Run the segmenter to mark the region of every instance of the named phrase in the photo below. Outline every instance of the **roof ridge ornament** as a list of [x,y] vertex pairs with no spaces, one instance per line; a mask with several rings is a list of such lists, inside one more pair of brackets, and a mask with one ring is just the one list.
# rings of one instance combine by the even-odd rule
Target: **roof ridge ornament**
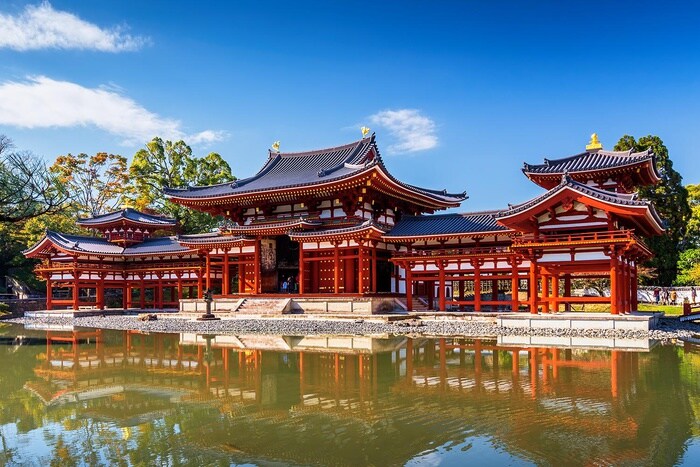
[[597,133],[593,133],[591,136],[591,140],[590,141],[586,146],[586,150],[589,151],[597,151],[603,148],[602,144],[599,139]]
[[370,128],[366,126],[362,126],[360,129],[362,134],[362,138],[365,139],[370,132]]
[[280,153],[280,141],[278,140],[274,142],[273,143],[271,146],[272,150],[278,154]]

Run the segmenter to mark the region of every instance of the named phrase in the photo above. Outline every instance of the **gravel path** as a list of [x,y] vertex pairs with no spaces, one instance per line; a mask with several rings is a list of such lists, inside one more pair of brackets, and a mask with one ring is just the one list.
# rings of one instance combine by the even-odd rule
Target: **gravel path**
[[682,323],[674,318],[662,318],[658,328],[650,331],[565,329],[529,329],[500,327],[494,324],[476,321],[435,319],[413,319],[401,321],[385,322],[360,318],[355,319],[301,318],[235,318],[216,321],[199,321],[174,317],[167,317],[152,321],[141,321],[135,316],[108,316],[104,317],[60,318],[19,318],[8,321],[33,326],[54,325],[123,330],[138,330],[146,332],[216,334],[327,335],[370,335],[375,334],[443,336],[491,337],[500,336],[589,337],[627,339],[642,339],[646,338],[663,341],[700,338],[700,324]]

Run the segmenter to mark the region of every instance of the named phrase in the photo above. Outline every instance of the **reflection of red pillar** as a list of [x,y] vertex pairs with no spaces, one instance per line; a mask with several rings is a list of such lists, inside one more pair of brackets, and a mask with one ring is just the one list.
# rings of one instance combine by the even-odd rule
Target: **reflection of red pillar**
[[537,349],[529,349],[530,359],[530,375],[531,393],[531,397],[535,399],[537,392],[537,375],[538,371],[537,354]]
[[617,398],[619,393],[618,371],[619,357],[619,351],[613,350],[611,352],[611,393],[613,398]]
[[413,339],[408,337],[406,347],[406,377],[410,384],[412,382],[413,370]]
[[553,378],[555,382],[558,380],[558,375],[559,367],[558,363],[559,359],[559,349],[553,349],[552,352],[552,368]]
[[446,365],[446,341],[444,337],[439,340],[439,349],[440,371],[440,377],[441,387],[444,388],[446,387],[447,370]]
[[474,354],[475,372],[475,376],[476,390],[480,390],[481,388],[482,365],[481,344],[481,340],[477,338],[474,342]]
[[301,400],[303,400],[304,392],[304,356],[303,352],[299,352],[298,357],[298,361],[300,385],[300,395]]

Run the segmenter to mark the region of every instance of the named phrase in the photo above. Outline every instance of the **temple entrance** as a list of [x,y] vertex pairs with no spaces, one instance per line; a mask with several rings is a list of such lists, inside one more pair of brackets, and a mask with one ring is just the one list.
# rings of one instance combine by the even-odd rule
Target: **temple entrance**
[[378,258],[377,263],[377,270],[376,272],[377,276],[376,285],[377,289],[376,292],[391,292],[391,285],[393,270],[393,265],[389,262],[388,258]]
[[261,261],[262,293],[298,293],[299,289],[298,283],[299,267],[299,243],[291,240],[287,235],[272,237],[261,240]]

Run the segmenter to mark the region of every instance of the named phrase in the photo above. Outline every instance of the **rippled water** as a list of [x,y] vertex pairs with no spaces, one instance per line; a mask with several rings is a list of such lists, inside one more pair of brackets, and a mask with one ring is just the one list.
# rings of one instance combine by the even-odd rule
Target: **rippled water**
[[1,328],[0,417],[0,463],[8,465],[383,465],[697,465],[700,461],[700,348],[687,345],[654,346],[650,351],[536,348],[498,345],[493,340],[388,337],[206,336],[85,330],[39,331],[9,325]]

